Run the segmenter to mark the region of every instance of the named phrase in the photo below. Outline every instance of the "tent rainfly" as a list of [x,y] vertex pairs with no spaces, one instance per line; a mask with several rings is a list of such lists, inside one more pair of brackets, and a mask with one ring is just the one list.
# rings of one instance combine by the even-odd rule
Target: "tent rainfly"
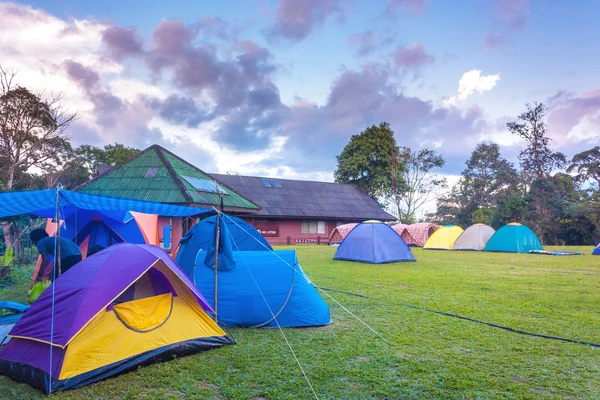
[[235,343],[207,314],[214,312],[205,299],[171,257],[157,246],[122,243],[110,247],[84,260],[69,270],[53,283],[24,314],[10,332],[11,341],[0,350],[0,373],[22,382],[28,383],[46,393],[78,388],[145,365],[170,359],[229,344]]
[[346,237],[337,250],[333,260],[342,260],[353,261],[376,264],[407,261],[416,261],[409,247],[402,239],[399,234],[389,226],[379,221],[365,221],[354,228]]
[[487,242],[495,232],[493,228],[484,224],[474,224],[466,229],[458,238],[453,245],[452,250],[468,250],[479,251],[483,250]]
[[431,235],[425,244],[423,248],[425,249],[444,250],[450,250],[453,246],[458,237],[462,234],[464,230],[460,226],[454,225],[447,225],[439,228]]
[[485,246],[484,251],[499,252],[527,253],[531,250],[544,250],[538,238],[532,230],[528,227],[519,223],[510,223],[500,228],[490,239]]

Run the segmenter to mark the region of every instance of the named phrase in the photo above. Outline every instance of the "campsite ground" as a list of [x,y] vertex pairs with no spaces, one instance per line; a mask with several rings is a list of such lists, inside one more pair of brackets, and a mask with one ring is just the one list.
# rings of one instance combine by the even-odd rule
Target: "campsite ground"
[[[333,325],[308,329],[286,329],[285,333],[320,399],[419,399],[423,398],[468,399],[492,398],[517,399],[599,398],[600,348],[531,337],[403,306],[404,303],[445,311],[528,331],[600,343],[600,258],[588,255],[567,257],[413,250],[418,263],[375,265],[331,261],[336,248],[324,246],[298,247],[299,261],[313,281],[339,302],[365,321],[391,343],[384,342],[326,296],[332,312]],[[280,332],[275,329],[244,330],[234,329],[232,333],[238,341],[236,345],[148,367],[77,390],[58,394],[58,398],[72,399],[143,398],[285,399],[314,398]],[[40,398],[42,393],[0,376],[0,398]],[[26,272],[21,272],[12,287],[0,290],[0,300],[25,301],[27,284]],[[568,249],[590,253],[592,247]]]

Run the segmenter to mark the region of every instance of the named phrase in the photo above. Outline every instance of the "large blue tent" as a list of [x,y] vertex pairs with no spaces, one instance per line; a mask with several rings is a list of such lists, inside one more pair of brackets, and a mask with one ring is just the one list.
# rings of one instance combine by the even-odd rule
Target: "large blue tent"
[[406,261],[416,261],[410,249],[398,233],[389,226],[379,221],[365,221],[352,229],[348,234],[340,245],[334,257],[334,260],[342,260],[362,262],[375,264]]
[[[204,262],[204,257],[209,249],[214,238],[215,232],[216,216],[212,216],[202,220],[198,223],[184,235],[180,242],[180,247],[177,253],[176,260],[181,267],[182,265],[188,276],[192,276],[194,265]],[[228,235],[233,251],[269,251],[273,250],[271,246],[266,240],[252,225],[241,219],[233,216],[223,215],[222,220],[224,227],[222,235]]]
[[[201,291],[206,291],[205,296],[216,311],[221,322],[229,326],[248,327],[299,327],[325,325],[331,323],[329,307],[318,293],[300,266],[294,250],[274,251],[258,231],[242,220],[221,213],[219,219],[215,216],[200,222],[184,238],[177,257],[178,263]],[[214,255],[218,247],[217,278],[217,305],[214,301],[215,282]],[[220,230],[218,246],[216,239],[217,219]]]

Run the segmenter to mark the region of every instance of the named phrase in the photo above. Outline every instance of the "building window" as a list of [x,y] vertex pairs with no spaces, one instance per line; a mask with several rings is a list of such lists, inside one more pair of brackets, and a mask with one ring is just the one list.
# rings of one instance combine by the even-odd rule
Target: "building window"
[[302,221],[301,224],[301,233],[304,234],[325,234],[326,230],[326,222],[324,221]]

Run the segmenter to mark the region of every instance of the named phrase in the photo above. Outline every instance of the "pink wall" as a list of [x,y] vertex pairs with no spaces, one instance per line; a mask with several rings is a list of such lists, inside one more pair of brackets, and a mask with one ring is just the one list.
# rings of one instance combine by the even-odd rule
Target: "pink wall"
[[[290,236],[292,245],[305,243],[308,244],[315,241],[320,237],[321,243],[326,245],[330,234],[336,226],[337,220],[325,220],[326,224],[326,230],[324,234],[311,234],[301,233],[301,220],[294,219],[278,220],[279,230],[279,235],[276,237],[265,237],[270,244],[277,245],[283,245],[287,244],[287,237]],[[243,218],[252,225],[255,226],[261,223],[257,221],[266,221],[256,218]],[[344,223],[346,221],[338,221]]]
[[178,245],[182,237],[182,229],[183,231],[182,218],[180,217],[171,217],[159,216],[158,221],[159,233],[158,231],[159,241],[161,245],[164,240],[164,227],[170,224],[172,225],[171,236],[171,244],[170,251],[174,252]]

